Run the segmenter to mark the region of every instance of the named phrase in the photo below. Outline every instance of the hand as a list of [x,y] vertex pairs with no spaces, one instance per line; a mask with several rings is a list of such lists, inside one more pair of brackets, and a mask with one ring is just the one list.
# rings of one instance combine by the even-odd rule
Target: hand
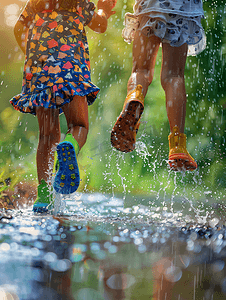
[[107,14],[107,18],[108,18],[117,12],[111,10],[115,7],[115,6],[117,2],[117,0],[99,0],[97,4],[97,8],[99,9],[103,9],[103,11]]

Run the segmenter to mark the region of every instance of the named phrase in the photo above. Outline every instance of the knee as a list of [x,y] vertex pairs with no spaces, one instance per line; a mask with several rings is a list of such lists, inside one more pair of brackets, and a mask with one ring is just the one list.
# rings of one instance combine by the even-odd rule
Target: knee
[[77,120],[76,122],[72,122],[68,123],[68,132],[74,131],[77,128],[79,128],[88,134],[89,128],[89,123],[87,119],[86,121],[85,117],[83,120]]
[[184,76],[169,74],[166,76],[161,76],[161,84],[163,88],[165,91],[169,89],[169,88],[176,89],[177,89],[184,85]]

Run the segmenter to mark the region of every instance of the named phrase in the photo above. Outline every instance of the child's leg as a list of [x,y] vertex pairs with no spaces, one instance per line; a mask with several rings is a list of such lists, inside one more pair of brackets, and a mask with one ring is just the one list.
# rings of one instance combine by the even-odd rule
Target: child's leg
[[38,119],[39,127],[39,140],[36,159],[37,163],[37,167],[38,179],[39,182],[37,199],[34,203],[33,210],[36,212],[47,212],[50,204],[51,204],[51,196],[49,188],[47,182],[50,177],[51,171],[52,173],[51,167],[49,164],[54,158],[54,147],[59,143],[60,139],[60,134],[59,111],[56,109],[51,109],[40,107],[36,108],[36,114]]
[[56,192],[63,194],[69,194],[74,192],[78,189],[80,182],[80,178],[78,165],[77,160],[77,155],[79,151],[85,143],[87,137],[89,124],[88,121],[88,106],[87,102],[86,97],[75,96],[73,100],[68,104],[64,105],[62,108],[64,112],[67,122],[68,127],[68,131],[64,141],[58,144],[57,149],[58,158],[59,164],[59,168],[55,177],[53,186]]
[[127,93],[129,93],[136,88],[137,85],[142,85],[142,92],[145,98],[148,88],[151,83],[153,79],[156,58],[159,48],[161,40],[154,35],[150,37],[144,36],[141,32],[137,31],[134,38],[133,47],[133,62],[132,73],[129,79],[127,86]]
[[162,65],[161,80],[162,86],[165,92],[166,98],[166,108],[171,132],[173,131],[173,127],[178,126],[181,133],[185,132],[184,131],[185,120],[186,108],[186,96],[184,76],[184,72],[187,55],[187,51],[188,47],[186,43],[179,47],[173,47],[166,43],[163,43],[162,48]]
[[52,158],[53,161],[54,153],[53,149],[60,141],[60,134],[59,111],[56,109],[47,109],[39,106],[36,110],[36,114],[38,119],[39,127],[39,140],[36,159],[37,163],[37,168],[38,178],[39,184],[43,178],[46,182],[49,178],[48,172],[50,169],[48,164]]
[[68,131],[67,133],[71,133],[74,138],[78,143],[79,144],[79,148],[81,149],[85,143],[87,138],[89,128],[88,115],[88,104],[86,98],[86,97],[75,96],[72,102],[69,103],[63,106],[62,108],[64,112],[67,121]]
[[156,58],[160,43],[160,39],[155,36],[147,37],[137,31],[135,35],[133,46],[133,62],[132,73],[129,79],[127,87],[127,96],[122,111],[113,128],[111,134],[111,144],[118,150],[125,152],[133,151],[135,147],[136,134],[139,127],[139,123],[144,107],[144,97],[145,97],[149,86],[153,79],[154,70]]
[[169,146],[170,150],[169,155],[169,164],[172,169],[176,171],[181,170],[195,170],[197,167],[197,165],[193,158],[191,157],[186,148],[186,135],[182,132],[184,132],[185,119],[186,111],[186,96],[184,76],[184,72],[188,48],[187,44],[183,44],[182,46],[178,47],[173,47],[166,43],[163,43],[163,53],[161,78],[161,82],[166,95],[166,107],[170,128],[171,133],[169,136]]

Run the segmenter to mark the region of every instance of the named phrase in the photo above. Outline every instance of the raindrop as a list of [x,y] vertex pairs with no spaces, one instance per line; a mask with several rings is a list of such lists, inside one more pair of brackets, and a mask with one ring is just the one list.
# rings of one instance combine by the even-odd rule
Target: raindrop
[[65,238],[67,237],[65,233],[63,233],[62,235],[61,233],[61,238],[63,239],[67,239]]
[[120,240],[121,239],[117,236],[114,236],[113,238],[113,242],[119,242]]
[[213,218],[213,219],[209,221],[209,225],[214,228],[219,222],[219,219],[217,218]]
[[164,274],[166,279],[171,282],[176,282],[180,280],[182,276],[182,272],[180,268],[174,266],[170,266],[172,267],[167,268]]
[[196,232],[192,232],[190,236],[190,238],[193,242],[194,241],[197,239],[197,235]]
[[190,263],[190,258],[189,257],[185,255],[181,255],[180,258],[180,259],[186,269],[189,265]]
[[187,243],[187,250],[189,251],[193,251],[194,249],[194,242],[192,240],[188,240]]
[[193,251],[196,253],[200,253],[202,249],[201,245],[199,244],[195,244],[194,247]]
[[69,230],[72,232],[76,231],[76,228],[72,226],[71,226]]
[[117,246],[113,245],[112,245],[108,248],[109,253],[114,254],[115,252],[116,254],[118,249]]
[[0,246],[0,250],[6,252],[10,250],[10,245],[7,243],[2,243]]
[[129,274],[121,273],[123,274],[115,274],[111,276],[111,277],[107,279],[106,283],[109,288],[116,290],[122,290],[127,289],[133,285],[136,281],[135,277]]
[[215,273],[215,272],[219,272],[223,270],[225,265],[225,262],[223,261],[218,260],[214,262],[211,266],[212,271]]
[[46,263],[51,263],[57,260],[57,255],[56,254],[52,252],[47,252],[49,253],[46,253],[44,257],[44,261],[46,261]]
[[143,243],[143,239],[141,238],[136,238],[135,240],[134,238],[134,243],[135,245],[139,245]]
[[147,250],[146,246],[143,244],[138,246],[138,251],[141,253],[145,253]]
[[35,241],[34,244],[35,247],[39,249],[44,249],[45,247],[44,243],[40,241]]
[[35,257],[36,255],[36,257],[40,255],[40,253],[41,253],[39,249],[35,248],[31,248],[31,255]]
[[[42,238],[43,242],[44,241],[50,242],[52,240],[52,236],[50,235],[43,235]],[[32,176],[32,175],[31,174],[31,176]]]
[[50,266],[52,270],[59,272],[64,272],[70,269],[72,265],[70,260],[66,259],[61,259],[63,260],[55,260],[55,261],[50,263]]
[[90,247],[92,252],[98,252],[100,249],[100,245],[97,243],[92,243]]
[[152,243],[157,243],[158,242],[158,238],[157,237],[153,237],[152,239]]
[[109,242],[105,242],[104,244],[104,248],[108,249],[111,245],[111,243]]

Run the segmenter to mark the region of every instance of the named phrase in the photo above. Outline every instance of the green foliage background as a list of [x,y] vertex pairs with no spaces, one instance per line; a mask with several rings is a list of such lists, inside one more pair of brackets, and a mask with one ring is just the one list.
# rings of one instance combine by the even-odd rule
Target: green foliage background
[[[102,89],[94,105],[89,107],[90,129],[88,139],[79,156],[82,181],[79,190],[84,192],[97,191],[105,193],[143,194],[165,199],[169,194],[171,198],[177,196],[190,197],[192,190],[192,198],[202,198],[209,193],[219,200],[223,200],[225,196],[226,178],[226,148],[225,144],[226,132],[226,70],[225,66],[226,50],[226,16],[224,0],[208,1],[204,2],[205,19],[203,24],[207,37],[207,49],[196,57],[188,57],[185,74],[188,98],[185,131],[187,135],[188,150],[197,161],[199,166],[195,173],[176,174],[167,169],[169,125],[166,113],[164,92],[160,84],[161,58],[161,48],[158,55],[155,72],[155,76],[145,100],[145,109],[137,138],[137,148],[133,153],[127,154],[120,153],[110,146],[110,132],[122,108],[126,93],[126,88],[132,65],[132,46],[124,42],[121,36],[125,12],[132,12],[133,0],[120,0],[116,6],[117,14],[111,17],[106,33],[99,35],[87,29],[92,71],[92,81]],[[34,116],[17,112],[9,104],[8,99],[21,92],[23,61],[23,55],[17,47],[13,34],[13,29],[6,27],[0,31],[1,44],[0,75],[0,130],[1,134],[0,145],[0,167],[9,166],[11,174],[22,168],[25,175],[21,179],[37,180],[35,157],[38,138],[38,127],[37,120]],[[66,123],[63,114],[61,120],[62,133],[67,132]]]

